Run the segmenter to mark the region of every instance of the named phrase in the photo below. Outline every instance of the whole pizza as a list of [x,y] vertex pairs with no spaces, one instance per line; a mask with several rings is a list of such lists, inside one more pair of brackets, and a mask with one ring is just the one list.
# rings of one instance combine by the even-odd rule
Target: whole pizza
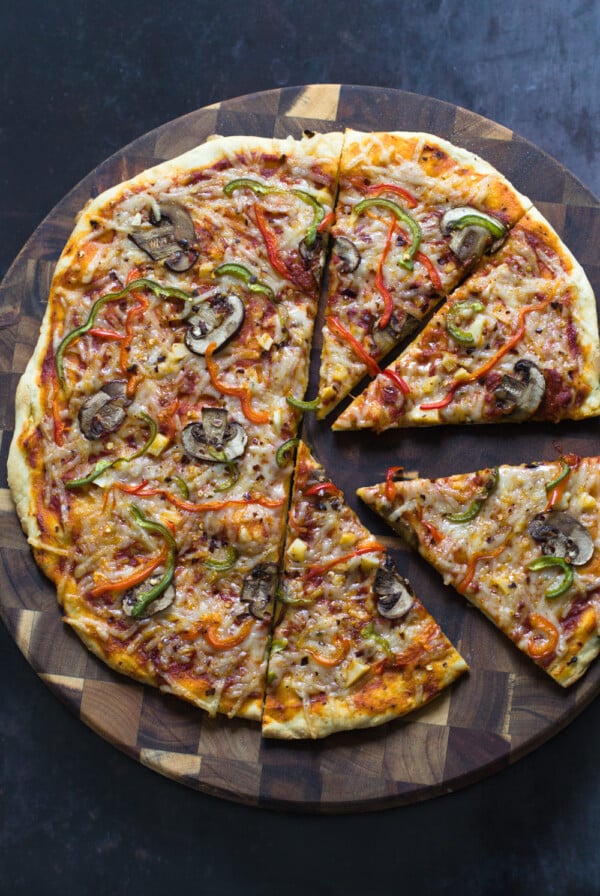
[[[380,545],[346,504],[342,493],[299,438],[303,414],[315,410],[322,418],[347,399],[333,427],[346,430],[450,423],[578,419],[600,411],[598,335],[594,295],[581,268],[537,209],[484,160],[431,134],[411,133],[364,134],[352,131],[281,140],[246,137],[216,138],[103,193],[84,207],[56,268],[38,344],[18,388],[15,434],[9,457],[9,485],[36,561],[55,584],[66,621],[95,654],[117,671],[193,703],[209,713],[261,720],[266,737],[320,737],[343,729],[381,724],[426,703],[467,670],[465,663]],[[306,401],[311,346],[321,295],[324,318],[319,397]],[[596,601],[584,587],[572,597],[589,609],[586,633],[567,655],[587,657],[576,669],[580,675],[596,651],[585,644],[597,634]],[[377,507],[394,527],[400,518],[392,472]],[[485,475],[466,489],[473,502],[485,502],[491,489]],[[427,503],[413,512],[430,533],[445,528],[426,516]],[[555,555],[569,570],[574,560],[559,540]],[[593,549],[586,563],[595,562],[597,526],[586,522]],[[364,375],[372,385],[348,404]],[[384,360],[397,346],[407,346],[391,365]],[[551,649],[541,665],[558,669]],[[559,674],[563,685],[579,676]],[[448,514],[463,512],[450,501]]]

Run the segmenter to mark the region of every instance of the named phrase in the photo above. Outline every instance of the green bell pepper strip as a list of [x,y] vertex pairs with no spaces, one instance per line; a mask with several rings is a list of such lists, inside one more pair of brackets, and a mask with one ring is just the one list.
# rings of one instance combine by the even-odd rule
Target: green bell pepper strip
[[226,491],[232,488],[238,480],[240,475],[239,467],[234,461],[222,461],[226,463],[227,471],[229,475],[227,480],[215,487],[215,491],[220,492]]
[[233,567],[237,561],[238,555],[236,548],[232,545],[228,545],[225,552],[225,559],[221,561],[213,559],[208,559],[204,561],[204,564],[207,568],[218,571],[225,571]]
[[158,296],[163,296],[181,299],[185,301],[191,301],[194,297],[180,289],[163,286],[147,278],[139,278],[131,282],[121,290],[114,293],[109,293],[97,299],[93,305],[87,320],[83,325],[69,332],[60,343],[56,352],[55,363],[57,377],[62,389],[66,386],[64,371],[64,356],[66,351],[72,343],[84,335],[94,327],[97,316],[102,307],[107,303],[118,301],[137,289],[148,289]]
[[393,657],[393,652],[388,639],[376,632],[373,622],[370,622],[361,629],[361,634],[364,638],[371,639],[381,647],[389,658]]
[[499,480],[499,470],[496,466],[492,471],[492,478],[486,487],[485,494],[478,498],[474,499],[464,511],[445,515],[445,517],[449,522],[456,523],[462,523],[467,522],[475,518],[479,513],[485,502],[496,488]]
[[558,476],[550,482],[545,485],[545,489],[548,494],[555,489],[569,474],[571,471],[571,467],[562,457],[560,461],[562,465],[562,469]]
[[391,200],[379,197],[365,198],[354,207],[354,214],[359,215],[368,208],[382,208],[392,212],[399,221],[407,226],[411,234],[412,240],[410,244],[404,252],[400,263],[402,267],[412,271],[414,265],[414,257],[419,249],[421,241],[422,234],[420,226],[410,214],[405,211],[396,203]]
[[131,505],[131,512],[138,525],[146,531],[163,536],[169,545],[167,560],[167,568],[161,580],[152,588],[139,597],[132,611],[132,616],[138,618],[150,604],[164,592],[173,580],[177,550],[177,545],[171,532],[162,524],[146,518],[137,505]]
[[268,194],[281,194],[290,193],[296,196],[312,208],[313,212],[313,221],[305,235],[304,240],[308,248],[311,248],[315,241],[319,225],[325,216],[325,210],[322,204],[312,195],[300,189],[283,190],[276,187],[272,187],[250,178],[240,178],[230,181],[224,188],[224,193],[229,197],[235,190],[244,188],[250,190],[257,195],[262,196]]
[[276,462],[279,468],[283,467],[286,463],[285,455],[299,444],[300,440],[297,438],[290,438],[279,446],[276,453]]
[[501,222],[492,221],[488,216],[478,214],[477,212],[473,211],[458,219],[449,226],[449,230],[460,230],[473,225],[483,227],[488,230],[491,235],[498,239],[502,238],[506,233],[506,229]]
[[293,598],[289,596],[283,588],[278,588],[276,592],[276,600],[281,603],[291,606],[308,606],[314,603],[316,598]]
[[448,333],[453,339],[463,345],[473,345],[475,340],[473,334],[467,330],[462,329],[457,326],[456,321],[457,317],[464,311],[470,311],[477,313],[484,311],[485,307],[480,301],[464,301],[457,303],[451,307],[447,315],[445,327]]
[[244,281],[247,286],[249,291],[256,293],[261,293],[266,295],[273,300],[274,292],[269,286],[258,281],[255,275],[243,265],[236,263],[226,263],[219,266],[215,271],[216,276],[223,276],[227,275],[236,277]]
[[142,447],[129,457],[120,457],[112,459],[105,459],[97,462],[92,471],[88,476],[78,479],[70,480],[65,483],[65,487],[69,489],[73,489],[86,486],[93,482],[104,472],[108,469],[119,464],[127,463],[146,454],[154,440],[158,431],[158,426],[154,420],[144,413],[140,413],[139,417],[150,426],[150,435]]
[[188,500],[190,496],[189,488],[187,484],[183,478],[179,476],[174,476],[173,479],[178,485],[182,494],[184,499]]
[[271,641],[270,650],[271,654],[285,650],[288,645],[288,638],[276,638]]
[[286,401],[294,408],[304,411],[310,411],[317,410],[320,406],[320,400],[318,397],[312,400],[308,401],[297,399],[293,397],[286,397]]
[[564,558],[553,556],[544,556],[528,564],[527,569],[534,571],[555,567],[560,568],[564,574],[564,578],[555,586],[546,591],[545,596],[549,600],[560,596],[569,590],[573,583],[574,577],[574,573],[572,568]]

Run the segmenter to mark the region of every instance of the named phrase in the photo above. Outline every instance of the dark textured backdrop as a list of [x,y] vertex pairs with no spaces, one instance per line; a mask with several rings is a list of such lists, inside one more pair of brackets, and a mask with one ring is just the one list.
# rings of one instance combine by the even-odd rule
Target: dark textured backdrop
[[[110,154],[151,128],[211,102],[274,87],[317,82],[341,82],[401,88],[457,103],[503,124],[545,149],[573,171],[594,193],[600,194],[600,4],[593,2],[508,3],[504,8],[490,0],[377,2],[208,2],[39,2],[0,1],[0,276],[43,217],[76,182]],[[70,716],[37,678],[0,624],[0,894],[181,892],[271,894],[377,893],[418,887],[420,894],[600,893],[597,835],[600,819],[600,704],[596,702],[555,739],[505,771],[456,794],[411,807],[370,815],[326,818],[280,815],[233,805],[184,789],[131,762]]]

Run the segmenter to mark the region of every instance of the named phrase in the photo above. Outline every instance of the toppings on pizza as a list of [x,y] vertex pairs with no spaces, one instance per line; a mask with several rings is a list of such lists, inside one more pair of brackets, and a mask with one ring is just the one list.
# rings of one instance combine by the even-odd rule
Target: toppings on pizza
[[[340,169],[340,184],[335,223],[331,231],[334,241],[330,267],[319,386],[321,405],[318,416],[325,417],[366,375],[378,375],[380,361],[415,329],[436,305],[460,283],[483,254],[497,249],[508,232],[531,205],[499,173],[481,159],[432,136],[423,134],[364,134],[351,131],[346,134]],[[433,156],[443,159],[443,164],[432,164]]]
[[192,248],[195,242],[196,236],[193,219],[185,207],[175,202],[165,200],[159,204],[154,203],[149,216],[150,227],[135,227],[129,236],[137,246],[145,252],[155,261],[161,261],[173,272],[186,272],[198,259],[198,253]]
[[207,300],[192,307],[192,313],[188,318],[188,328],[185,335],[185,345],[194,353],[200,355],[206,355],[209,346],[214,346],[213,352],[221,347],[238,332],[244,322],[245,314],[245,307],[243,301],[236,295],[225,295],[217,294]]
[[[563,686],[570,685],[580,677],[600,650],[600,590],[597,572],[600,531],[595,494],[600,486],[600,458],[570,458],[569,486],[550,509],[547,501],[560,477],[564,482],[564,460],[488,470],[434,480],[389,481],[360,489],[357,493],[432,564],[442,576],[499,627],[512,641]],[[460,509],[474,501],[481,502],[475,515]]]
[[322,737],[338,730],[382,724],[427,703],[466,670],[466,665],[414,594],[408,582],[397,571],[392,560],[344,502],[343,494],[328,478],[303,442],[297,452],[295,479],[289,515],[283,575],[278,594],[281,610],[272,636],[262,734],[275,738]]
[[[336,428],[400,426],[441,422],[555,420],[599,413],[598,340],[593,296],[584,274],[553,231],[501,175],[480,159],[429,134],[348,134],[342,150],[342,134],[316,135],[301,141],[222,137],[105,192],[84,209],[56,269],[39,343],[18,389],[16,431],[9,462],[10,485],[39,563],[55,582],[67,621],[95,653],[116,669],[190,701],[209,712],[262,720],[267,737],[320,737],[337,730],[381,724],[428,702],[467,668],[381,544],[365,529],[297,435],[304,410],[325,416],[367,373],[376,379],[337,421]],[[434,483],[397,482],[401,467],[391,467],[384,484],[364,494],[394,526],[413,532],[427,558],[560,683],[571,683],[598,652],[596,562],[595,463],[567,455],[553,465],[495,469]],[[319,395],[307,400],[309,355],[329,233],[332,237]],[[446,298],[446,304],[394,364],[382,370],[381,359]],[[294,449],[298,448],[292,501],[287,518]]]
[[[395,427],[449,423],[577,419],[597,414],[600,409],[598,330],[594,295],[582,269],[541,214],[532,210],[513,228],[502,247],[493,255],[485,258],[428,323],[414,341],[336,420],[334,429],[372,428],[379,431]],[[402,377],[409,387],[404,394],[389,388],[389,372]]]

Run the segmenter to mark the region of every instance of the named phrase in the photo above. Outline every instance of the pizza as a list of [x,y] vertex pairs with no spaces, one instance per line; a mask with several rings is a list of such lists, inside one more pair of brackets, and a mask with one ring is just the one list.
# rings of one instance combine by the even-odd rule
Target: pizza
[[191,701],[207,711],[260,719],[266,670],[266,654],[292,468],[290,457],[277,450],[295,436],[302,413],[289,402],[304,396],[323,256],[318,224],[332,209],[341,136],[333,133],[299,141],[232,137],[209,142],[176,160],[158,166],[92,200],[82,212],[57,267],[38,345],[18,389],[16,432],[9,463],[10,487],[38,564],[55,583],[67,621],[93,652],[118,671]]
[[[379,431],[397,427],[451,424],[577,419],[597,415],[600,410],[600,357],[595,296],[582,268],[546,220],[533,208],[513,227],[504,244],[494,255],[483,259],[462,285],[458,287],[405,351],[356,398],[334,423],[334,429],[373,429]],[[393,379],[401,379],[404,389],[397,389]]]
[[264,736],[287,738],[321,737],[337,731],[379,725],[428,703],[467,669],[466,664],[415,595],[408,581],[399,574],[391,557],[364,526],[304,443],[299,443],[279,596],[282,611],[276,622],[271,643],[262,731]]
[[[424,422],[579,418],[598,412],[598,340],[593,297],[582,270],[545,221],[503,177],[482,160],[429,134],[307,134],[303,139],[217,138],[109,189],[84,207],[56,268],[37,346],[18,387],[15,432],[9,455],[9,485],[36,562],[55,584],[66,621],[96,656],[125,675],[180,697],[210,713],[261,721],[266,737],[320,737],[343,729],[380,724],[426,703],[464,671],[465,663],[304,445],[300,445],[293,489],[294,455],[304,411],[328,413],[367,371],[378,376],[362,397],[368,412],[359,419],[354,402],[335,424],[380,428]],[[319,398],[306,401],[311,346],[327,264],[329,275]],[[443,300],[444,304],[395,365],[381,372],[378,361]]]
[[577,682],[600,651],[600,531],[597,502],[600,485],[600,457],[583,458],[568,454],[555,461],[513,466],[505,466],[437,479],[395,480],[396,472],[391,467],[386,482],[359,489],[358,495],[398,532],[457,590],[479,609],[526,655],[557,682],[565,687]]
[[[379,373],[379,361],[413,332],[422,320],[461,282],[482,255],[493,253],[531,205],[502,175],[481,158],[432,135],[421,133],[365,133],[348,131],[345,138],[340,167],[339,190],[333,235],[319,383],[319,417],[325,417],[365,376]],[[386,371],[387,385],[403,394],[403,380]]]

